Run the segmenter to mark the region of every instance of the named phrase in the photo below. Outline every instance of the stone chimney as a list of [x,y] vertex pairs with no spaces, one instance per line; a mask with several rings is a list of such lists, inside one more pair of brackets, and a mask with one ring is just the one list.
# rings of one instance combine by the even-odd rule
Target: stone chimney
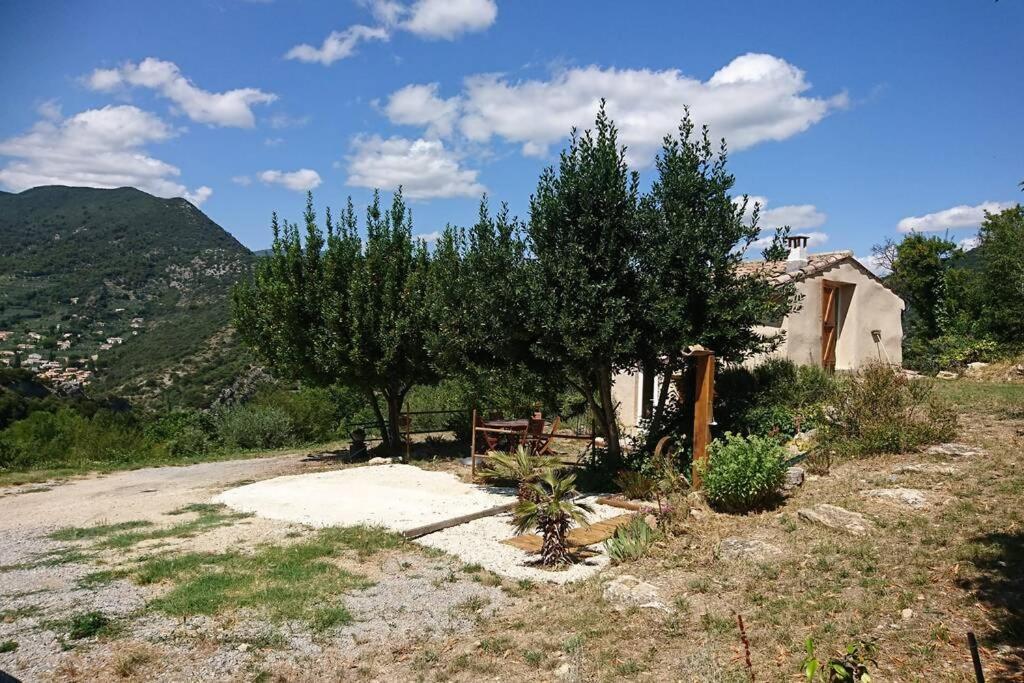
[[787,236],[787,243],[790,248],[790,252],[786,262],[786,271],[791,272],[799,270],[808,264],[808,254],[807,249],[808,237],[800,235]]

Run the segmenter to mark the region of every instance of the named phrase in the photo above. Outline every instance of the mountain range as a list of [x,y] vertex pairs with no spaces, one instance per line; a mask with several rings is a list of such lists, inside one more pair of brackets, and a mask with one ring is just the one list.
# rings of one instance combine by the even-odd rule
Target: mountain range
[[62,378],[69,367],[88,374],[89,389],[121,395],[138,400],[194,405],[205,404],[250,364],[249,356],[235,341],[229,323],[229,294],[232,284],[248,273],[256,256],[185,198],[162,199],[133,188],[101,189],[44,185],[15,194],[0,191],[0,352],[5,363],[36,367]]

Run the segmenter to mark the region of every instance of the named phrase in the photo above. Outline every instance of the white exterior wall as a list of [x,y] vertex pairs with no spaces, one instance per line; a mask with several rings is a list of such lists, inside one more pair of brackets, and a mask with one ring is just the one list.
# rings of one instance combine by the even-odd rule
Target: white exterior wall
[[[787,358],[798,364],[821,365],[822,296],[822,281],[840,284],[840,318],[842,322],[836,345],[836,370],[855,370],[875,360],[900,365],[902,361],[902,321],[903,301],[884,285],[849,262],[842,262],[823,273],[808,277],[798,282],[795,288],[802,297],[799,310],[786,317],[780,328],[761,326],[755,329],[764,334],[785,331],[785,341],[769,356]],[[872,338],[872,330],[881,331],[881,341],[877,345]],[[766,357],[754,357],[748,364],[756,365]]]
[[[840,292],[840,318],[842,322],[836,345],[836,370],[855,370],[871,362],[880,361],[900,365],[902,361],[902,312],[905,306],[901,299],[877,280],[849,261],[843,261],[822,273],[802,279],[796,283],[797,292],[803,296],[798,309],[783,320],[781,327],[757,326],[756,330],[764,334],[785,332],[785,339],[773,353],[757,356],[747,361],[746,365],[755,366],[769,357],[783,357],[802,365],[820,365],[822,340],[822,284],[825,280],[842,285]],[[612,394],[619,407],[619,420],[627,434],[638,426],[641,405],[642,375],[638,373],[616,375]],[[880,330],[881,340],[877,345],[872,338],[872,330]]]

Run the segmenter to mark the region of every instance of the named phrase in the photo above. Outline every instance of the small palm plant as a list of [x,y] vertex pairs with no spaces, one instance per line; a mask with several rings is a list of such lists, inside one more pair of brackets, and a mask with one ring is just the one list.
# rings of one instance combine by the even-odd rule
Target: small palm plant
[[589,505],[575,502],[573,498],[578,494],[574,487],[576,476],[571,473],[562,474],[552,467],[541,472],[537,480],[530,483],[528,497],[520,500],[514,511],[513,519],[517,532],[521,534],[535,528],[542,535],[541,563],[547,566],[564,564],[571,561],[567,539],[568,531],[573,523],[586,524],[586,514],[593,511]]
[[538,480],[544,470],[557,466],[557,460],[553,458],[532,456],[526,448],[519,446],[515,452],[505,453],[490,453],[481,468],[480,475],[483,480],[492,484],[500,484],[508,482],[514,482],[517,488],[517,496],[520,501],[527,500],[531,493],[530,484]]

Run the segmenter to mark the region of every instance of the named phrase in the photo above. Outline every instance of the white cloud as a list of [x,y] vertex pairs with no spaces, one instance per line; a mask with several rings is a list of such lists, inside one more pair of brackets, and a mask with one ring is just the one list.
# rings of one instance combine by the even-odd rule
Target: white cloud
[[865,256],[855,256],[855,259],[868,268],[871,272],[880,277],[884,276],[892,272],[886,267],[878,256],[872,254]]
[[[795,231],[819,227],[827,221],[827,215],[812,204],[792,205],[786,205],[774,208],[768,209],[769,200],[765,196],[749,195],[745,219],[748,223],[756,203],[760,205],[759,227],[764,230],[771,230],[788,225]],[[742,201],[742,197],[737,197],[733,200],[738,206]]]
[[124,86],[143,87],[155,90],[175,104],[193,121],[220,126],[252,128],[256,121],[251,106],[275,101],[278,96],[253,88],[240,88],[219,93],[207,91],[197,87],[181,73],[176,64],[150,57],[137,64],[127,63],[115,69],[95,69],[86,81],[90,88],[100,91],[110,91]]
[[959,248],[965,251],[969,251],[977,247],[980,243],[980,238],[977,236],[972,236],[961,239],[958,243]]
[[231,178],[231,182],[238,185],[243,186],[248,186],[252,183],[252,179],[246,175],[239,175]]
[[303,168],[292,172],[283,172],[279,170],[268,170],[264,171],[259,174],[259,179],[266,184],[278,184],[290,190],[304,192],[315,188],[320,185],[322,181],[320,176],[315,170]]
[[276,147],[284,142],[284,138],[277,137],[264,138],[264,145],[268,147]]
[[59,102],[53,98],[40,103],[36,110],[39,115],[43,118],[52,121],[58,121],[63,118],[62,108]]
[[[709,124],[713,137],[726,137],[732,150],[744,149],[765,141],[782,140],[802,132],[848,102],[844,92],[827,98],[806,95],[811,86],[802,70],[775,56],[764,54],[746,54],[736,58],[704,82],[675,70],[621,69],[592,66],[562,70],[547,80],[512,81],[499,74],[478,74],[465,79],[463,92],[456,98],[442,99],[431,84],[413,92],[410,85],[391,96],[399,102],[409,102],[411,93],[420,95],[419,124],[438,130],[437,117],[446,122],[453,107],[458,109],[458,131],[473,142],[487,142],[494,136],[519,145],[526,156],[546,156],[549,146],[565,139],[572,127],[591,128],[601,97],[607,100],[608,111],[618,125],[620,143],[627,145],[631,164],[643,167],[651,164],[665,134],[675,131],[686,105],[696,122]],[[416,117],[406,109],[396,108],[394,122],[413,121]]]
[[492,0],[418,0],[409,10],[409,18],[401,25],[407,30],[424,38],[451,40],[463,33],[484,30],[495,22],[497,15],[497,4]]
[[388,41],[395,30],[405,30],[426,39],[441,39],[452,40],[461,34],[485,29],[495,22],[497,14],[497,6],[494,0],[419,0],[410,6],[396,0],[363,0],[359,3],[369,8],[379,25],[373,26],[355,24],[339,31],[332,31],[318,48],[309,44],[296,45],[285,54],[285,58],[312,63],[320,63],[326,66],[355,54],[360,43],[371,40]]
[[437,241],[441,236],[441,232],[437,230],[427,233],[419,234],[415,235],[416,238],[421,240],[427,243],[433,243]]
[[330,33],[319,48],[306,44],[301,44],[291,48],[284,57],[310,63],[320,63],[326,66],[354,54],[359,43],[368,40],[380,40],[387,41],[391,35],[387,29],[380,27],[373,27],[356,24],[342,31],[334,31]]
[[988,201],[974,206],[961,205],[937,212],[923,215],[906,217],[899,221],[897,229],[904,233],[914,231],[923,232],[942,231],[960,228],[969,228],[978,227],[984,219],[985,212],[995,213],[1014,206],[1014,203]]
[[267,120],[270,126],[275,129],[290,128],[296,128],[305,126],[310,122],[311,117],[307,115],[301,116],[290,116],[286,114],[280,113],[272,116]]
[[192,192],[186,192],[183,197],[196,206],[200,206],[213,194],[213,190],[207,186],[201,186]]
[[[10,190],[18,191],[42,185],[64,185],[109,188],[131,186],[165,198],[189,195],[187,188],[176,180],[181,173],[177,167],[149,156],[144,148],[147,144],[167,141],[177,132],[157,116],[127,104],[87,110],[65,119],[39,121],[25,134],[0,141],[0,155],[13,158],[0,171],[0,184]],[[197,188],[191,196],[200,201],[210,195],[210,188]]]
[[478,196],[486,190],[477,180],[478,171],[462,168],[458,156],[446,149],[441,141],[421,139],[412,140],[399,137],[383,138],[375,135],[357,137],[353,142],[353,153],[348,159],[348,185],[358,187],[394,189],[401,185],[406,196],[411,199],[421,199],[445,197]]
[[796,231],[819,227],[825,223],[827,218],[826,214],[818,210],[814,205],[806,204],[802,205],[788,205],[762,211],[760,225],[763,229],[773,229],[787,225]]
[[438,83],[423,85],[409,85],[391,94],[384,109],[386,115],[392,122],[405,125],[426,126],[427,136],[447,136],[451,134],[459,112],[459,98],[443,99],[437,96]]

